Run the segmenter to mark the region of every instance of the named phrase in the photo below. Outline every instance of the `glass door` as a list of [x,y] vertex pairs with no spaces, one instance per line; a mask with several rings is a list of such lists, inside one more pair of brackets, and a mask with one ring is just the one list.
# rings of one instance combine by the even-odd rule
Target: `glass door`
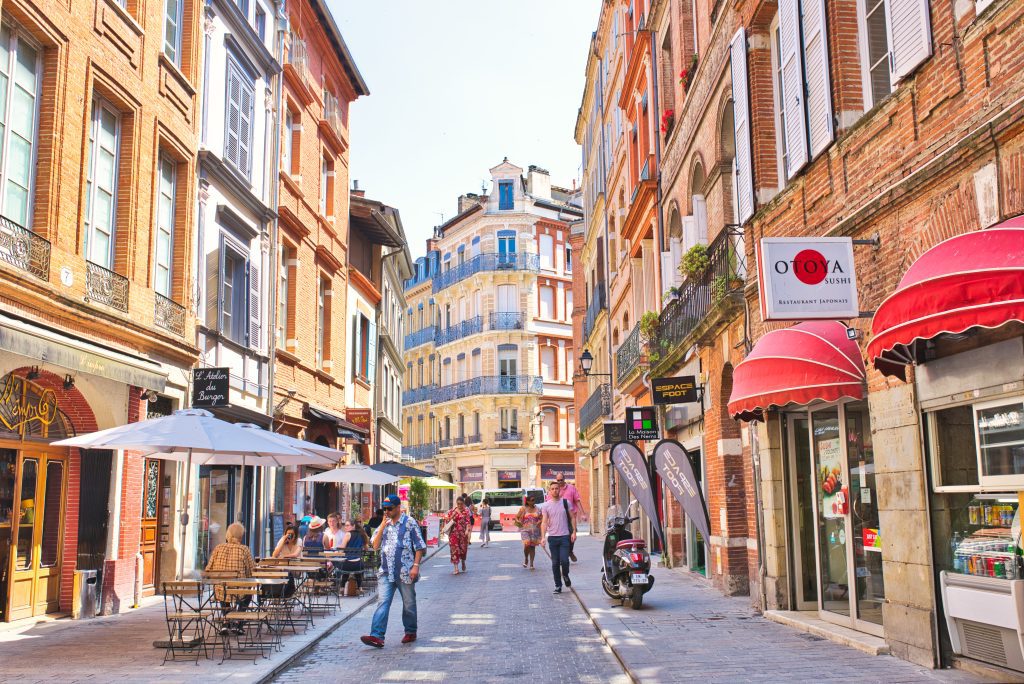
[[859,628],[874,632],[882,626],[882,606],[885,596],[881,547],[881,532],[877,502],[873,448],[868,410],[863,402],[847,404],[843,407],[848,468],[850,475],[850,521],[853,543],[851,549],[853,572],[855,578],[854,611]]
[[791,489],[790,502],[790,526],[792,538],[795,597],[796,610],[811,611],[818,609],[818,593],[815,510],[812,459],[810,448],[809,420],[806,414],[788,415],[789,465]]
[[819,603],[821,610],[846,617],[850,616],[850,586],[848,568],[846,510],[846,477],[838,409],[814,411],[811,415],[811,447],[814,459],[814,470],[816,490],[819,569]]

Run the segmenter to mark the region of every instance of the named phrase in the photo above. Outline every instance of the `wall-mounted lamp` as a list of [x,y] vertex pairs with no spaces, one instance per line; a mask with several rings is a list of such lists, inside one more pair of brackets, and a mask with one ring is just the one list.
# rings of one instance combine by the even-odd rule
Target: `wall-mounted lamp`
[[592,375],[596,377],[611,377],[611,374],[599,373],[590,373],[593,365],[594,357],[586,347],[580,357],[580,367],[585,377],[589,377]]
[[75,379],[70,374],[66,374],[63,383],[63,390],[69,390],[75,387]]
[[40,377],[41,372],[39,366],[32,366],[26,375],[26,379],[30,380],[35,380]]
[[155,390],[145,390],[141,393],[140,398],[149,402],[150,403],[157,403],[159,396]]

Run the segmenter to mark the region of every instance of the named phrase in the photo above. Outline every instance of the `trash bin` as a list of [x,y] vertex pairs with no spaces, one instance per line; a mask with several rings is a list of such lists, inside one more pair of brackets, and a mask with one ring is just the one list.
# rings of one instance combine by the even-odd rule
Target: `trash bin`
[[98,583],[96,570],[77,570],[74,572],[72,619],[88,619],[96,616],[98,601]]

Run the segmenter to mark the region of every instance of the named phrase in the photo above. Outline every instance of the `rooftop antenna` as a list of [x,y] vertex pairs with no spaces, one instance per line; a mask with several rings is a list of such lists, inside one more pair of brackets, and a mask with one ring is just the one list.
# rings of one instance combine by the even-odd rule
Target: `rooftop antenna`
[[482,178],[481,183],[481,195],[485,195],[486,193],[486,180]]

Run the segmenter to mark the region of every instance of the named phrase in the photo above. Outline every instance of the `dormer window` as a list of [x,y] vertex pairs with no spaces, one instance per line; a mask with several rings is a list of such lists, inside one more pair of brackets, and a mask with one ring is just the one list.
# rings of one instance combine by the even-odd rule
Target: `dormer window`
[[514,209],[514,190],[513,181],[509,180],[498,181],[499,206],[499,210],[510,210]]

